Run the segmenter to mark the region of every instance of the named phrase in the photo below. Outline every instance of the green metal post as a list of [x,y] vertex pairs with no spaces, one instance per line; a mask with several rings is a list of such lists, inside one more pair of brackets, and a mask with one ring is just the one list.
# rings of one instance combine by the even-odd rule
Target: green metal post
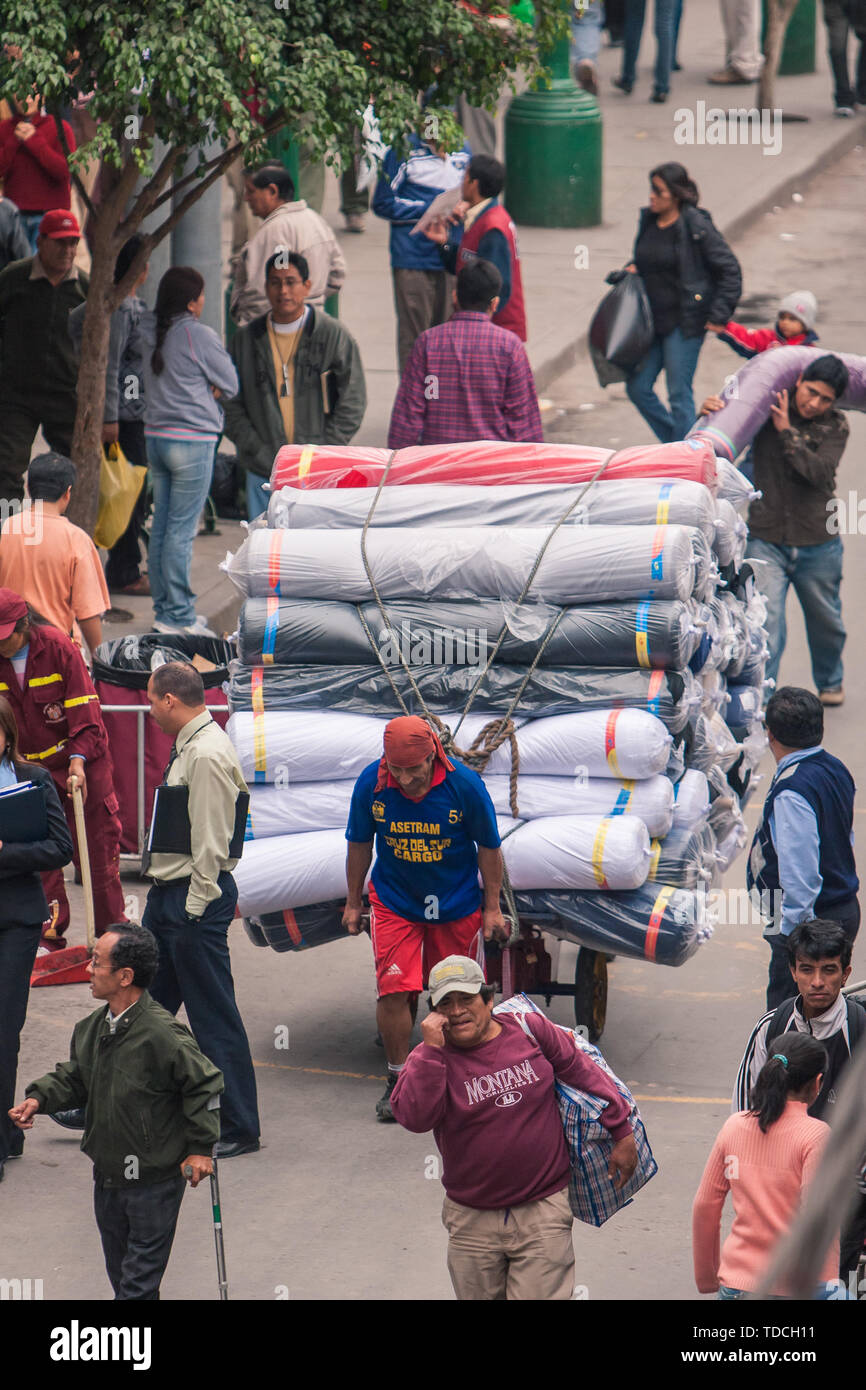
[[[780,76],[814,73],[816,69],[816,0],[799,0],[790,19],[786,33],[778,71]],[[763,17],[762,40],[766,29],[766,0],[763,0]]]
[[[570,72],[570,30],[544,58],[552,73],[552,87],[538,86],[513,98],[505,117],[506,206],[517,224],[545,227],[578,227],[598,225],[602,218],[602,119],[597,101],[577,86]],[[571,15],[572,0],[563,0],[563,9]]]

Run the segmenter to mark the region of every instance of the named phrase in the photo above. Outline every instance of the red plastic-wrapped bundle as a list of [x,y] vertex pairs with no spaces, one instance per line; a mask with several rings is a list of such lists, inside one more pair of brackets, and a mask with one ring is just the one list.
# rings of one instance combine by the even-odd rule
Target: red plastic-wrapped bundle
[[[608,458],[604,479],[642,478],[670,478],[702,483],[715,490],[717,478],[714,452],[708,441],[693,438],[672,443],[633,447],[615,451],[568,444],[527,444],[516,442],[492,441],[414,447],[396,451],[388,474],[387,485],[434,483],[487,485],[529,483],[587,483]],[[318,488],[378,486],[391,454],[386,449],[339,446],[286,445],[278,451],[271,474],[271,487],[285,486]]]

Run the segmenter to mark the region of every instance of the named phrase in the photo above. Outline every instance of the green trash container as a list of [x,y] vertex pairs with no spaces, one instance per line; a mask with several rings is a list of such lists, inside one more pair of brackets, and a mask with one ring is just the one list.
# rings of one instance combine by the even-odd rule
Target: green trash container
[[[780,76],[797,75],[816,72],[816,0],[798,0],[787,29],[778,72]],[[762,43],[766,29],[767,7],[766,0],[763,0],[763,12]]]
[[[513,98],[505,117],[506,206],[518,225],[562,228],[600,225],[602,217],[602,118],[597,101],[577,86],[570,72],[570,29],[569,34],[558,41],[546,59],[552,73],[552,87],[539,86]],[[572,2],[565,0],[564,8],[570,16]]]

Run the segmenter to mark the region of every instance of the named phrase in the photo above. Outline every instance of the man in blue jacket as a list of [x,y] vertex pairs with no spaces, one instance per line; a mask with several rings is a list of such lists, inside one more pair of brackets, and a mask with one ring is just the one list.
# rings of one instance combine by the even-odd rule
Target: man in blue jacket
[[765,934],[772,949],[766,1007],[772,1010],[795,993],[786,939],[801,922],[815,918],[837,922],[852,943],[859,929],[858,878],[855,867],[852,832],[855,785],[845,765],[822,748],[824,715],[822,703],[813,692],[793,687],[782,687],[774,693],[767,706],[765,720],[770,748],[777,765],[750,852],[747,868],[747,888],[760,894],[763,914],[769,919]]
[[451,313],[453,280],[444,270],[438,247],[424,235],[412,235],[412,229],[439,193],[461,186],[470,155],[468,146],[450,154],[437,145],[413,135],[409,137],[410,150],[407,158],[388,147],[372,203],[373,213],[391,222],[390,251],[398,329],[397,343],[399,372],[403,373],[414,343],[420,333],[447,320]]

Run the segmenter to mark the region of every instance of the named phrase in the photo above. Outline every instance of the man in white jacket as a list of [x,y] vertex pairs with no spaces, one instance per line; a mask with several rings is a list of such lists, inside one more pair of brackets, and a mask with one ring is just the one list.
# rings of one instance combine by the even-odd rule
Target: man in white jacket
[[326,298],[339,290],[345,281],[346,265],[334,233],[328,223],[303,200],[295,200],[295,187],[291,176],[281,164],[269,164],[246,176],[244,197],[254,215],[263,219],[262,225],[236,258],[231,303],[231,315],[237,325],[243,326],[268,311],[270,306],[264,291],[266,263],[278,251],[301,254],[309,265],[311,285],[307,303],[322,309]]

